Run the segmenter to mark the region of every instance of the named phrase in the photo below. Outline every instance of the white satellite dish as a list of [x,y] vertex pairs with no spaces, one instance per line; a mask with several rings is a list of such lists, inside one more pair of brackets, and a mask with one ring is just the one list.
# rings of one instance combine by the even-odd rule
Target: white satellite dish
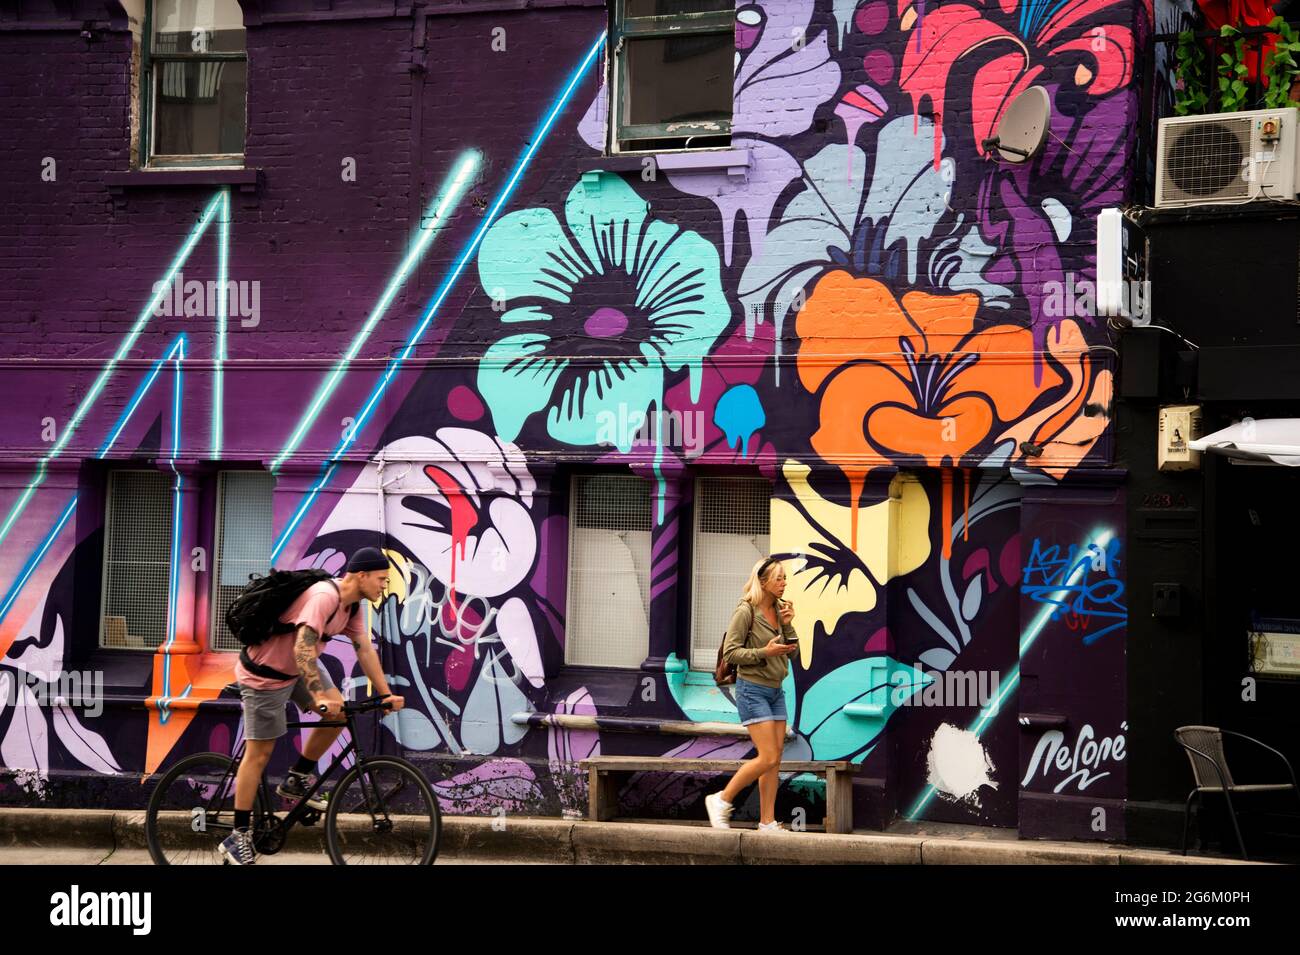
[[999,123],[994,136],[983,143],[985,150],[996,149],[1002,160],[1014,163],[1025,163],[1038,152],[1045,141],[1051,116],[1051,102],[1047,90],[1040,86],[1034,86],[1024,91],[1012,102]]

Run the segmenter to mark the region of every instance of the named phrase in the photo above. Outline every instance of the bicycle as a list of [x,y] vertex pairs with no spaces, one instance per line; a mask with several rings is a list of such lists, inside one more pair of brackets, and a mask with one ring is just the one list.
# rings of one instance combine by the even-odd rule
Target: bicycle
[[[306,804],[354,751],[357,755],[354,765],[347,769],[324,810],[326,848],[332,864],[434,864],[441,838],[441,818],[437,800],[422,773],[407,760],[394,756],[365,756],[358,745],[354,717],[362,713],[386,707],[381,696],[344,704],[342,721],[287,722],[288,728],[344,726],[348,729],[348,744],[310,788],[282,817],[272,810],[272,792],[264,775],[255,794],[251,825],[256,853],[271,856],[282,850],[294,825],[315,826],[323,812]],[[212,752],[194,754],[179,761],[161,777],[149,800],[145,825],[148,848],[155,865],[228,863],[218,854],[218,846],[233,831],[235,778],[245,749],[242,741],[233,756]],[[394,863],[383,861],[395,856],[407,861]]]

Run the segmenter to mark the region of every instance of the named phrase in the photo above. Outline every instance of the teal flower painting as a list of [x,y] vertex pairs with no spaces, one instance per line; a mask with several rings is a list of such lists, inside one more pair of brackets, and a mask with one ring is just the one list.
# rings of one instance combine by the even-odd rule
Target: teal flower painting
[[[511,333],[487,348],[477,375],[478,390],[491,410],[496,431],[503,440],[514,442],[529,417],[544,410],[550,437],[572,445],[591,446],[607,441],[609,415],[645,413],[651,406],[662,410],[666,376],[688,370],[692,400],[699,401],[703,360],[732,319],[722,288],[718,250],[696,232],[650,217],[647,203],[618,176],[598,172],[577,183],[567,196],[562,223],[550,209],[534,208],[507,214],[489,229],[478,255],[479,280],[501,314],[500,321]],[[634,435],[619,433],[614,443],[627,453]]]

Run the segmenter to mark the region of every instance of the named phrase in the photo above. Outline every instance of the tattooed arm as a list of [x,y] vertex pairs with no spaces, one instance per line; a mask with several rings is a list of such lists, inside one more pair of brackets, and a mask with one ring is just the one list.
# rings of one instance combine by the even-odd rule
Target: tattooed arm
[[317,650],[320,640],[319,634],[308,625],[304,624],[298,628],[294,648],[295,663],[307,688],[314,698],[319,697],[324,691],[323,685],[317,661]]

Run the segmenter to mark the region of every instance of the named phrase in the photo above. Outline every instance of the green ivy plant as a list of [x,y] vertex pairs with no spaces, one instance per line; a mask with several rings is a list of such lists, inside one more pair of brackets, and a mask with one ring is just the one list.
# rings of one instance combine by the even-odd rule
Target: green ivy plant
[[1195,38],[1194,31],[1187,29],[1179,34],[1175,57],[1174,73],[1178,81],[1175,93],[1174,109],[1177,116],[1195,115],[1203,112],[1208,103],[1208,96],[1202,81],[1205,52],[1200,42]]
[[1221,54],[1218,66],[1219,112],[1238,112],[1248,106],[1249,87],[1245,79],[1249,71],[1245,62],[1244,39],[1235,27],[1225,24],[1220,31],[1220,36],[1225,39],[1235,38],[1232,44],[1232,52]]
[[[1263,73],[1268,82],[1257,108],[1276,109],[1291,105],[1290,89],[1300,75],[1300,32],[1279,15],[1268,24],[1277,36],[1274,52],[1267,60]],[[1206,52],[1191,29],[1179,33],[1173,73],[1178,81],[1175,92],[1174,111],[1178,116],[1202,114],[1210,103],[1204,80]],[[1225,25],[1220,30],[1221,38],[1232,41],[1230,51],[1220,54],[1216,69],[1219,96],[1218,111],[1227,113],[1252,108],[1248,71],[1244,38],[1236,27]],[[1257,55],[1253,49],[1249,55]]]
[[1300,73],[1300,64],[1296,57],[1300,52],[1300,34],[1280,15],[1270,22],[1269,26],[1278,34],[1275,49],[1269,61],[1267,71],[1268,87],[1264,90],[1263,108],[1274,109],[1290,105],[1290,89]]

